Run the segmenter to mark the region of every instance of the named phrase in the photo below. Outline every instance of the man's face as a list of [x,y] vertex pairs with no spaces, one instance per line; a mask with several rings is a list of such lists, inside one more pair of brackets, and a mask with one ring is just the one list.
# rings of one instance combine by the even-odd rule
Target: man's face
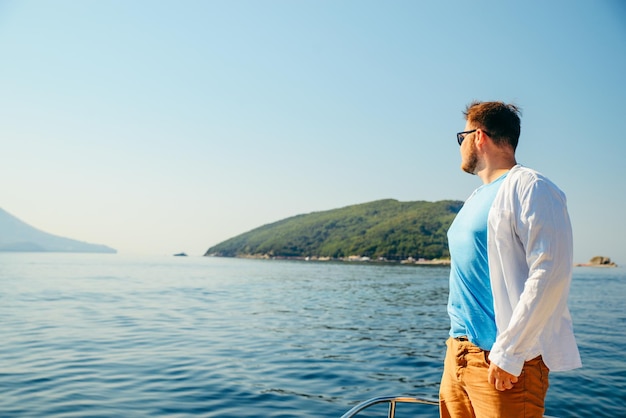
[[[476,145],[474,140],[475,138],[476,132],[472,132],[474,133],[467,134],[461,145],[460,149],[462,161],[461,162],[461,166],[462,170],[470,174],[476,174],[478,163],[478,155]],[[467,131],[475,129],[469,123],[466,123],[464,131]]]

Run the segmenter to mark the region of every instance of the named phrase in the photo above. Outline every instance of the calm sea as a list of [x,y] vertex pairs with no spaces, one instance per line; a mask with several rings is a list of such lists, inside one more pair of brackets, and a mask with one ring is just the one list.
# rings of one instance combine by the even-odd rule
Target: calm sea
[[[403,394],[436,399],[448,326],[446,307],[448,268],[249,260],[194,257],[134,257],[119,255],[15,254],[2,253],[0,259],[0,417],[339,417],[357,402],[374,396]],[[606,269],[576,268],[570,303],[584,364],[583,370],[552,374],[546,414],[561,417],[626,417],[626,308],[626,272],[624,268]],[[399,408],[398,417],[417,415],[417,411]],[[437,416],[437,407],[429,407],[430,416]]]

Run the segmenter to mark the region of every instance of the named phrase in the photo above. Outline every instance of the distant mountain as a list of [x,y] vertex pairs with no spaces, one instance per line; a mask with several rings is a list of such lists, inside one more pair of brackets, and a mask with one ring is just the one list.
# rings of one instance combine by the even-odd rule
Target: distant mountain
[[388,199],[326,211],[295,216],[271,224],[265,225],[230,239],[208,249],[204,256],[298,258],[305,257],[339,259],[354,256],[391,260],[420,259],[432,259],[449,257],[447,242],[447,231],[453,219],[463,205],[460,201],[418,202],[400,202],[396,200]]
[[0,208],[0,252],[66,252],[89,253],[116,253],[116,250],[104,245],[92,244],[50,234],[37,229],[27,224]]

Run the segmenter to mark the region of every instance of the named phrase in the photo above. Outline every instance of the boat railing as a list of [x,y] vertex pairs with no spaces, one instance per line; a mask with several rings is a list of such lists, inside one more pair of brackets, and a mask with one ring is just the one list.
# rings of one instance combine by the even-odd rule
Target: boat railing
[[438,402],[433,400],[429,400],[406,396],[383,396],[374,398],[361,402],[344,414],[341,418],[352,418],[360,412],[374,405],[385,403],[389,403],[388,414],[388,418],[395,418],[396,404],[399,403],[417,403],[431,405],[438,405]]
[[[344,414],[341,418],[351,418],[355,416],[360,412],[372,406],[384,403],[389,403],[388,414],[388,418],[395,418],[396,406],[397,403],[413,403],[424,404],[433,406],[437,406],[439,405],[438,401],[423,399],[407,396],[380,396],[382,397],[377,397],[361,402]],[[544,415],[544,418],[554,418],[556,417]]]

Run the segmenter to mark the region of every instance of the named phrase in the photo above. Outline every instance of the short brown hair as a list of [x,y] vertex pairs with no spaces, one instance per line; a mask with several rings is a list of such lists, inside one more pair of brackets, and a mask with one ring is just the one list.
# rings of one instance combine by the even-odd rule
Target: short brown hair
[[487,132],[495,144],[499,145],[506,144],[510,145],[515,152],[517,147],[521,129],[520,122],[521,109],[518,106],[501,102],[487,102],[473,101],[468,105],[463,113],[466,120]]

